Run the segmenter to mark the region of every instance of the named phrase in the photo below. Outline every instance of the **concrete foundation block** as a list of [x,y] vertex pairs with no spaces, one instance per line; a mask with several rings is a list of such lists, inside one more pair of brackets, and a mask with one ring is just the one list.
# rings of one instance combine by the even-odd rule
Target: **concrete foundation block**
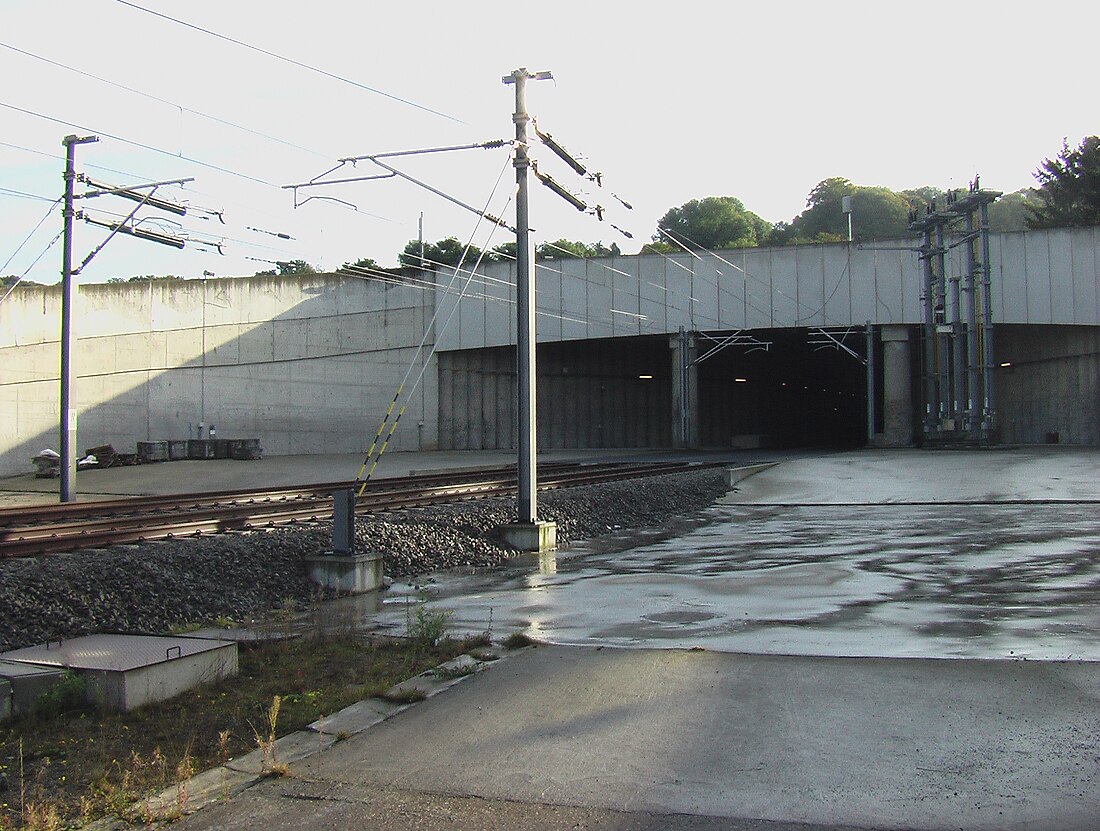
[[41,695],[48,691],[64,677],[64,670],[60,668],[27,664],[0,659],[0,679],[8,685],[8,697],[11,707],[11,714],[16,716],[30,713]]
[[236,675],[238,667],[237,643],[199,639],[132,635],[92,635],[8,652],[1,656],[6,664],[21,664],[25,671],[20,675],[5,667],[2,674],[13,680],[13,687],[18,692],[44,673],[53,673],[46,688],[54,686],[67,670],[78,674],[85,680],[87,701],[113,710],[125,712],[150,703],[166,700],[203,683],[213,682]]
[[535,523],[517,523],[501,526],[498,530],[498,535],[507,545],[520,551],[539,552],[550,551],[556,549],[556,523],[540,521]]
[[379,589],[383,583],[383,565],[382,554],[375,552],[352,555],[339,555],[335,554],[304,558],[311,582],[323,588],[344,594],[353,594],[369,592]]

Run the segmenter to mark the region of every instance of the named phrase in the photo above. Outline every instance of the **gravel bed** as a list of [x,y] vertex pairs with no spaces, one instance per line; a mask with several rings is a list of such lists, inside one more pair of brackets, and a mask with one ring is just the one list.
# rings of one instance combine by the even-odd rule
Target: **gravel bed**
[[[42,558],[0,561],[0,651],[95,632],[159,632],[220,617],[245,620],[292,602],[302,606],[317,598],[301,562],[303,557],[323,553],[331,544],[331,523],[312,523],[267,531],[165,541]],[[493,529],[516,518],[513,498],[491,498],[358,518],[356,524],[357,548],[383,552],[386,575],[403,577],[456,567],[492,567],[515,553],[491,539]],[[722,471],[708,470],[544,492],[539,497],[540,518],[556,521],[559,547],[624,528],[642,528],[664,524],[670,517],[692,514],[706,507],[726,491]]]

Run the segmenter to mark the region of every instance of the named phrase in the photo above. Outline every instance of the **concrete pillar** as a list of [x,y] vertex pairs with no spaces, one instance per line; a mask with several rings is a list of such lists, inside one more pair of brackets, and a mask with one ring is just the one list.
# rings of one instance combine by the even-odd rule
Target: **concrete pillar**
[[915,424],[912,391],[911,331],[907,325],[883,325],[880,330],[883,347],[882,379],[884,428],[876,443],[886,447],[904,447],[913,445]]
[[670,339],[672,369],[672,446],[679,448],[694,448],[699,446],[699,407],[698,366],[694,363],[698,356],[698,348],[695,336],[691,333],[682,332]]

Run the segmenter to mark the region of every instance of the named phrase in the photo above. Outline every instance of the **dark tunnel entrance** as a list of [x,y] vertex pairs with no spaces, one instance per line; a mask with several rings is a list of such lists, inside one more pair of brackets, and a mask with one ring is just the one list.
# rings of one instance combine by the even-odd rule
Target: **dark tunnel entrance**
[[[704,447],[852,447],[867,443],[866,370],[863,360],[864,332],[852,329],[844,342],[856,355],[835,347],[818,331],[806,329],[752,330],[752,339],[769,345],[767,350],[732,344],[695,364],[698,391],[693,445]],[[538,344],[538,444],[540,448],[659,447],[679,446],[677,335],[660,335]],[[442,352],[439,357],[440,448],[444,449],[503,449],[517,446],[515,347]],[[707,334],[693,333],[697,356],[703,357],[715,343]]]
[[[698,363],[700,443],[706,446],[754,445],[770,447],[854,447],[867,443],[867,385],[863,331],[852,330],[842,343],[857,354],[851,354],[818,331],[805,329],[756,330],[751,333],[756,340],[768,344],[768,348],[737,345],[727,347]],[[697,354],[704,356],[712,343],[701,336]]]

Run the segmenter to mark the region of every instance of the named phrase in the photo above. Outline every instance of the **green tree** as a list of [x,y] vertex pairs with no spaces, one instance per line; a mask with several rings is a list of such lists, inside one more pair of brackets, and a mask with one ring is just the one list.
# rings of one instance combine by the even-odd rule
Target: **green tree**
[[934,186],[923,186],[921,187],[900,191],[900,195],[906,199],[914,209],[923,209],[929,202],[944,195],[944,190]]
[[1089,136],[1083,139],[1079,147],[1071,149],[1064,138],[1062,150],[1055,159],[1045,159],[1034,175],[1040,185],[1037,204],[1031,208],[1028,226],[1034,228],[1067,227],[1083,227],[1100,225],[1100,137]]
[[[846,196],[851,198],[853,238],[859,241],[903,237],[908,234],[908,216],[911,205],[906,196],[882,187],[861,187],[842,177],[832,177],[819,182],[811,191],[807,200],[807,208],[785,228],[775,228],[774,235],[775,241],[790,244],[843,241],[847,240],[847,217],[843,210],[843,201]],[[913,192],[920,199],[927,189],[919,189]]]
[[598,257],[611,256],[622,256],[622,251],[618,244],[613,241],[610,246],[605,246],[600,240],[588,246],[591,252],[590,256]]
[[679,207],[670,209],[658,222],[659,232],[652,237],[655,244],[669,241],[660,231],[665,231],[681,242],[689,246],[710,249],[750,247],[766,244],[772,226],[753,212],[747,210],[741,201],[731,196],[713,197],[692,200]]
[[185,278],[175,275],[137,275],[129,278],[113,277],[106,279],[107,284],[135,283],[141,283],[165,280],[181,280]]
[[[429,268],[437,263],[453,267],[463,261],[465,246],[456,237],[448,237],[435,243],[425,243],[424,248],[424,257]],[[409,240],[398,259],[403,267],[419,267],[421,263],[421,245],[420,240]],[[471,245],[464,261],[465,266],[472,267],[480,255],[480,249],[476,246]]]
[[491,262],[495,262],[514,261],[516,257],[516,245],[515,241],[509,241],[494,247],[491,251],[486,253],[485,259]]
[[287,276],[317,274],[317,269],[304,260],[299,259],[288,261],[281,261],[277,263],[277,272],[279,276]]
[[342,267],[345,269],[354,268],[369,270],[382,270],[382,268],[373,258],[361,258],[353,262],[345,262]]
[[1028,221],[1034,209],[1040,204],[1036,190],[1029,188],[1025,188],[1015,192],[1006,194],[988,206],[988,214],[990,230],[994,232],[1005,232],[1025,230],[1028,226]]
[[618,255],[622,252],[614,242],[610,247],[603,245],[602,241],[590,244],[563,239],[559,239],[551,243],[544,243],[536,246],[535,254],[537,259],[555,258],[559,259],[572,258],[585,258]]

